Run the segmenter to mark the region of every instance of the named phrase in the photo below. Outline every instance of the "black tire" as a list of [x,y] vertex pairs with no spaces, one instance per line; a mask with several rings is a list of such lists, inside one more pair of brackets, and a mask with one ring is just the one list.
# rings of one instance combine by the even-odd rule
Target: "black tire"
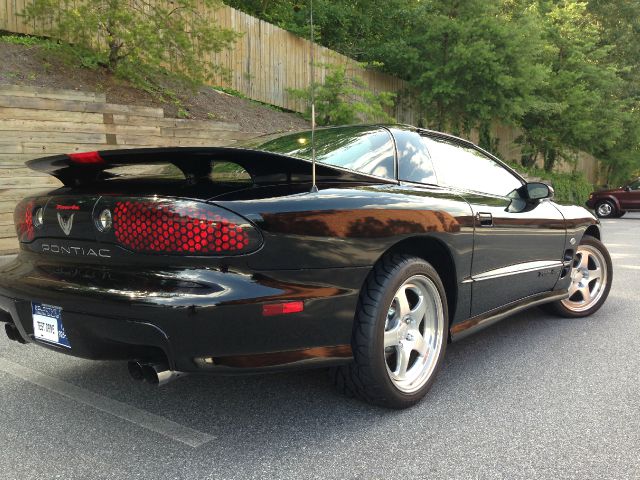
[[[375,266],[369,275],[361,291],[356,312],[352,337],[353,362],[348,365],[336,368],[333,372],[335,386],[344,394],[357,397],[370,403],[390,408],[400,409],[410,407],[422,399],[433,384],[445,353],[448,337],[448,314],[446,296],[443,285],[435,269],[423,259],[406,255],[385,255]],[[402,286],[414,279],[428,279],[425,283],[429,284],[432,292],[437,292],[438,299],[433,295],[434,312],[441,312],[441,316],[437,313],[433,316],[442,319],[435,322],[442,330],[442,335],[435,335],[431,338],[438,338],[439,351],[434,346],[430,359],[430,368],[424,370],[426,377],[420,377],[420,388],[415,391],[404,392],[395,384],[388,367],[389,351],[395,347],[384,346],[385,333],[390,334],[389,330],[385,331],[388,325],[394,302]],[[423,329],[427,329],[427,314],[424,314]],[[397,348],[403,348],[403,339]],[[419,361],[414,359],[413,366]],[[398,349],[398,363],[400,354]],[[415,371],[420,371],[421,366]]]
[[[611,258],[608,251],[602,242],[594,237],[590,236],[584,236],[577,250],[577,257],[581,249],[584,246],[590,249],[594,249],[599,252],[602,258],[599,262],[606,270],[604,278],[599,287],[603,290],[598,292],[599,298],[586,308],[587,304],[579,311],[577,303],[575,308],[571,305],[576,302],[571,302],[573,296],[566,300],[558,301],[542,306],[546,311],[567,318],[576,318],[585,317],[591,315],[601,308],[607,298],[611,288],[613,277],[613,270]],[[578,260],[574,260],[574,265],[571,273],[573,274]],[[587,288],[591,288],[589,281]]]
[[615,205],[612,201],[608,200],[598,202],[595,206],[596,215],[600,218],[616,218],[618,211]]
[[626,211],[618,211],[615,216],[614,218],[620,218],[626,214]]

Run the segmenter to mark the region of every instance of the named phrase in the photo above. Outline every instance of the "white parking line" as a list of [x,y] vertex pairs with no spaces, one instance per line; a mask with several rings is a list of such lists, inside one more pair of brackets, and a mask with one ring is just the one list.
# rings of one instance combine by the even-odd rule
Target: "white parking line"
[[640,270],[640,266],[636,265],[616,265],[616,268],[624,268],[629,269]]
[[40,373],[0,357],[0,370],[6,373],[71,399],[102,411],[146,429],[187,445],[191,447],[196,448],[214,439],[211,435],[189,428],[159,416],[92,392],[52,377]]
[[624,258],[632,256],[632,254],[620,253],[610,253],[610,256],[615,259],[620,258]]

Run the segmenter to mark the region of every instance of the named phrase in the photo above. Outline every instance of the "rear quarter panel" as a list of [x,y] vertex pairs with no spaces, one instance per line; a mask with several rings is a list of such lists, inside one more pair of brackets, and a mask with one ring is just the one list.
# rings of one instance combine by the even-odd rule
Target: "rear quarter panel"
[[402,241],[428,238],[437,240],[448,249],[454,264],[452,275],[457,286],[456,295],[452,297],[455,304],[454,322],[468,318],[470,306],[470,292],[467,284],[461,282],[470,274],[473,246],[473,220],[471,208],[465,200],[449,191],[438,187],[429,188],[398,185],[383,185],[366,187],[325,189],[317,193],[242,202],[216,202],[221,205],[246,217],[259,227],[265,240],[262,250],[247,257],[248,268],[253,271],[336,269],[358,268],[363,273],[360,285],[364,284],[366,274],[384,253]]
[[250,267],[257,270],[325,268],[372,266],[390,247],[403,240],[416,237],[431,237],[439,240],[450,249],[455,262],[460,281],[469,273],[473,242],[473,218],[469,205],[459,197],[446,190],[435,188],[431,190],[392,185],[364,187],[352,189],[326,189],[314,194],[308,193],[277,198],[246,201],[215,202],[242,215],[258,226],[264,237],[263,249],[246,258]]

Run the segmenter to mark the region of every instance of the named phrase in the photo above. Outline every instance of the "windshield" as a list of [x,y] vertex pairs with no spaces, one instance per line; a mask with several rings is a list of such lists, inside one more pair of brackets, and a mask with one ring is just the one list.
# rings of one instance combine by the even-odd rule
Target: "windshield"
[[[315,134],[316,160],[320,163],[336,166],[380,177],[394,179],[394,146],[390,133],[383,128],[358,126],[318,129]],[[312,161],[311,130],[275,137],[260,137],[244,144],[242,146]]]

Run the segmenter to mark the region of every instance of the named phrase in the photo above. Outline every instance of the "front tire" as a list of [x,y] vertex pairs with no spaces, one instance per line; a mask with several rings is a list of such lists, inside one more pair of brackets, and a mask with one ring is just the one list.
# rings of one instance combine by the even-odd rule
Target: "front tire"
[[552,313],[569,318],[587,317],[601,308],[608,296],[612,284],[613,274],[612,262],[608,251],[602,242],[592,236],[584,236],[576,251],[572,268],[570,275],[572,282],[569,288],[570,296],[566,299],[545,305],[546,309]]
[[335,370],[335,383],[344,393],[352,394],[368,402],[390,408],[402,409],[412,406],[423,398],[432,385],[445,353],[448,336],[448,314],[445,290],[436,270],[427,262],[422,259],[406,255],[386,255],[372,270],[361,292],[356,313],[352,337],[353,363]]

